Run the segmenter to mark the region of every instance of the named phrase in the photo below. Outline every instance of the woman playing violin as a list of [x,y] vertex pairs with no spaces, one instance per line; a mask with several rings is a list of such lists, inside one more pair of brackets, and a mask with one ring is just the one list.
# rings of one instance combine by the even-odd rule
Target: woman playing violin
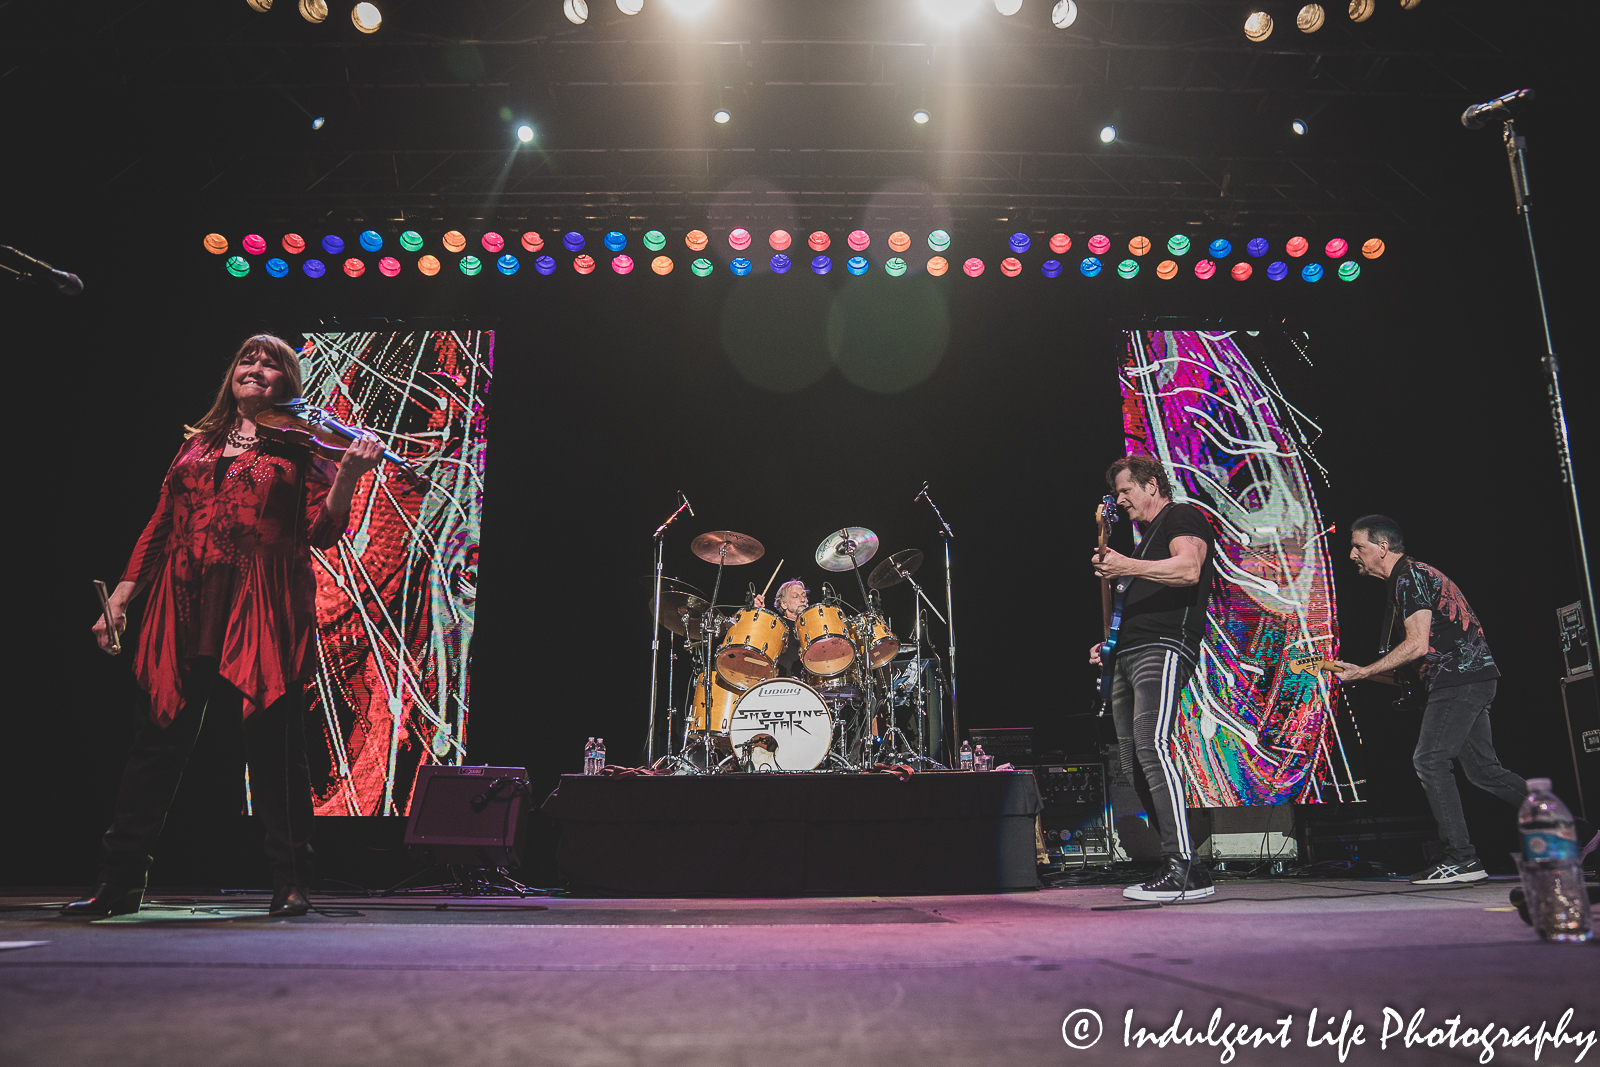
[[[266,408],[301,395],[302,373],[296,352],[280,338],[260,334],[245,341],[232,358],[212,407],[187,435],[161,486],[156,508],[141,535],[106,611],[120,633],[127,603],[147,589],[150,593],[133,667],[139,686],[148,696],[148,713],[140,721],[103,845],[98,885],[91,894],[65,907],[68,913],[94,916],[135,912],[141,902],[154,847],[205,713],[241,714],[254,808],[263,821],[274,886],[272,915],[304,915],[311,876],[312,797],[305,749],[303,684],[314,668],[315,585],[310,549],[330,549],[345,531],[356,482],[381,461],[382,444],[369,432],[361,433],[336,465],[295,445],[278,444],[259,433],[255,417]],[[104,615],[93,627],[101,649],[114,650]]]

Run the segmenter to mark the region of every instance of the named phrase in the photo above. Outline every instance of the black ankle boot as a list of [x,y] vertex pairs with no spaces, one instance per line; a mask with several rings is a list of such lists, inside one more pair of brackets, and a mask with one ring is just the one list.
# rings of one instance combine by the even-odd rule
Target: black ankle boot
[[80,899],[62,906],[62,916],[96,918],[135,913],[141,907],[144,887],[130,888],[124,884],[109,882],[100,882],[94,890]]
[[282,886],[275,889],[268,914],[272,918],[298,917],[306,915],[309,910],[309,903],[304,886]]

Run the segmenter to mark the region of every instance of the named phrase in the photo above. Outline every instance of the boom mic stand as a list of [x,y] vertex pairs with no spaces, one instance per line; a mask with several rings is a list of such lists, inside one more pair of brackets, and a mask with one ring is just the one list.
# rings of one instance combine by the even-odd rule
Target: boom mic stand
[[663,569],[664,535],[670,526],[689,506],[686,496],[677,508],[655,532],[653,536],[655,544],[654,598],[652,602],[652,663],[646,758],[646,766],[654,765],[654,750],[656,735],[656,713],[658,697],[659,641],[662,575]]
[[[912,762],[926,762],[942,769],[943,765],[935,758],[929,756],[925,740],[924,727],[926,717],[922,659],[923,623],[923,613],[920,605],[915,604],[915,624],[916,658],[918,677],[916,689],[916,712],[918,728],[918,756]],[[910,584],[918,597],[940,621],[948,626],[947,620],[938,610],[906,569],[894,562],[894,569],[901,579]]]
[[935,513],[941,527],[946,569],[947,618],[946,623],[949,642],[949,679],[952,733],[950,744],[953,753],[959,745],[960,736],[957,692],[956,651],[953,605],[953,584],[951,568],[951,542],[953,533],[932,498],[926,482],[915,500],[926,500]]
[[1531,197],[1528,183],[1525,139],[1516,130],[1513,118],[1504,121],[1502,133],[1510,169],[1517,210],[1522,219],[1533,273],[1545,343],[1545,354],[1542,359],[1547,378],[1546,384],[1561,476],[1567,488],[1575,550],[1587,617],[1596,620],[1594,591],[1579,503],[1577,480],[1570,451],[1567,424],[1560,384],[1559,362],[1555,353],[1531,222]]

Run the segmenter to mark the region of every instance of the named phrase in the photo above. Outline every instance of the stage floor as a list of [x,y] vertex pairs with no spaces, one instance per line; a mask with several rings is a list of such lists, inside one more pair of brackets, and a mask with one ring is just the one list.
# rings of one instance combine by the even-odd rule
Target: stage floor
[[[1425,889],[1387,881],[1224,881],[1212,902],[1134,911],[1094,911],[1124,902],[1114,886],[997,895],[837,898],[647,900],[544,898],[490,912],[460,906],[315,897],[328,914],[275,922],[241,916],[264,911],[265,897],[213,897],[92,924],[62,922],[25,907],[49,896],[0,898],[0,942],[46,942],[0,951],[0,1061],[8,1065],[463,1065],[862,1065],[1132,1063],[1219,1063],[1223,1048],[1123,1048],[1124,1012],[1134,1009],[1133,1027],[1165,1032],[1178,1012],[1201,1033],[1218,1007],[1223,1021],[1279,1031],[1275,1020],[1291,1015],[1288,1050],[1267,1046],[1239,1051],[1236,1063],[1340,1063],[1336,1047],[1306,1048],[1307,1014],[1352,1011],[1367,1044],[1351,1049],[1346,1063],[1476,1063],[1478,1048],[1377,1047],[1388,1007],[1406,1017],[1425,1008],[1422,1032],[1459,1014],[1461,1027],[1557,1025],[1566,1007],[1578,1009],[1566,1032],[1600,1028],[1600,950],[1543,944],[1505,905],[1512,878],[1456,889]],[[1092,1048],[1076,1052],[1063,1041],[1063,1020],[1078,1008],[1098,1012],[1104,1033]],[[1539,1063],[1573,1063],[1580,1048],[1546,1045]],[[1495,1063],[1532,1063],[1531,1048],[1496,1049]]]

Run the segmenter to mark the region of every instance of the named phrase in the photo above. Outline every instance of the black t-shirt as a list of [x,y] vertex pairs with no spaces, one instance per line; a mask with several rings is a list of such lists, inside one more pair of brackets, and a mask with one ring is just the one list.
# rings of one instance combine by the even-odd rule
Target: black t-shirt
[[787,632],[787,638],[783,652],[776,658],[780,677],[797,678],[801,676],[799,641],[794,622],[784,615],[781,610],[773,609],[783,624]]
[[1429,650],[1421,660],[1420,673],[1429,690],[1498,678],[1500,674],[1488,646],[1479,621],[1457,585],[1435,568],[1408,556],[1400,561],[1392,575],[1397,618],[1403,620],[1421,609],[1431,611]]
[[1181,535],[1203,539],[1207,549],[1198,582],[1194,586],[1170,587],[1145,578],[1118,579],[1127,584],[1117,651],[1155,644],[1174,650],[1192,662],[1197,662],[1206,627],[1207,605],[1214,579],[1215,532],[1201,511],[1195,505],[1173,502],[1153,520],[1133,558],[1145,560],[1160,560],[1172,558],[1171,541]]

